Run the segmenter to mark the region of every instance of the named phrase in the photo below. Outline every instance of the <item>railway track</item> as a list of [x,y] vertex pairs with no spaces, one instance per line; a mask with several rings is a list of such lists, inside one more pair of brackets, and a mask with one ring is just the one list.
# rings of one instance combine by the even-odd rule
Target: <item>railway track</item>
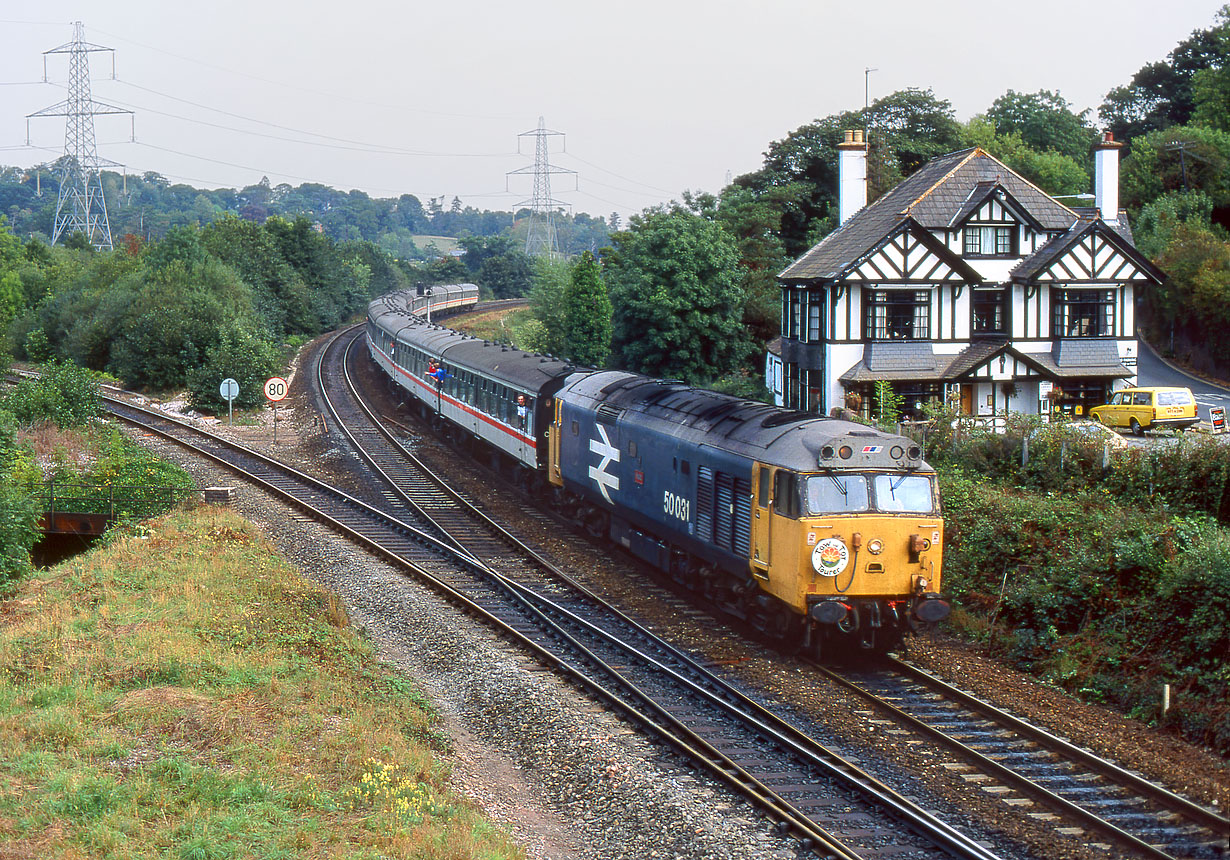
[[906,662],[891,658],[885,666],[859,670],[818,666],[814,667],[830,679],[869,702],[879,723],[891,722],[940,744],[960,758],[962,776],[1013,805],[1046,820],[1074,835],[1077,827],[1088,840],[1102,842],[1115,851],[1148,858],[1222,858],[1230,855],[1230,820],[967,693]]
[[[378,495],[398,498],[442,534],[441,540],[464,545],[466,552],[534,594],[549,595],[554,604],[547,610],[561,629],[554,632],[582,643],[637,701],[630,705],[666,725],[656,730],[765,808],[779,823],[826,856],[879,856],[889,845],[894,856],[930,856],[932,848],[901,843],[898,826],[881,829],[873,816],[857,808],[870,802],[901,824],[905,823],[950,856],[994,856],[982,846],[969,840],[767,709],[751,697],[623,615],[486,516],[477,506],[450,488],[389,431],[365,403],[347,368],[347,358],[358,338],[354,333],[336,338],[320,354],[315,375],[335,429],[344,434],[367,464],[385,479]],[[860,835],[863,847],[853,850],[816,832],[820,820],[833,821],[835,808],[847,834]],[[778,748],[772,756],[766,752],[766,742]]]
[[[867,699],[879,713],[959,755],[964,779],[996,794],[1034,819],[1047,822],[1065,836],[1078,836],[1134,856],[1157,858],[1215,858],[1227,856],[1226,840],[1230,827],[1224,817],[981,701],[905,663],[895,661],[891,670],[859,673],[817,666],[836,683]],[[403,464],[409,452],[386,451],[381,457]],[[373,425],[381,424],[369,410],[367,420]],[[352,382],[349,396],[361,400]]]

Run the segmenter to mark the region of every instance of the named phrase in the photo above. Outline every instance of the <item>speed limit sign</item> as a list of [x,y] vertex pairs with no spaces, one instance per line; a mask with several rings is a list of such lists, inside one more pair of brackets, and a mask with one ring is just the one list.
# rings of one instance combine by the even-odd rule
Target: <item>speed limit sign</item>
[[263,390],[265,397],[270,401],[275,403],[284,399],[288,392],[288,383],[284,378],[278,377],[272,377],[264,383]]

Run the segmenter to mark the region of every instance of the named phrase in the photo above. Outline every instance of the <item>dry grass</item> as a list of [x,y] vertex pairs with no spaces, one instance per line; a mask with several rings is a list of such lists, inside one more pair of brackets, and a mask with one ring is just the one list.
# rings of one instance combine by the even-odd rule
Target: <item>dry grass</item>
[[81,470],[88,468],[98,458],[98,443],[87,430],[61,428],[52,422],[41,421],[28,428],[18,429],[15,442],[32,450],[36,461],[45,476],[53,473],[58,466]]
[[376,662],[368,646],[348,629],[345,608],[326,592],[300,579],[246,523],[224,510],[181,511],[147,524],[143,537],[124,537],[41,575],[0,607],[0,833],[0,859],[35,857],[451,857],[514,858],[524,855],[509,839],[444,789],[446,771],[436,754],[432,714],[414,687]]

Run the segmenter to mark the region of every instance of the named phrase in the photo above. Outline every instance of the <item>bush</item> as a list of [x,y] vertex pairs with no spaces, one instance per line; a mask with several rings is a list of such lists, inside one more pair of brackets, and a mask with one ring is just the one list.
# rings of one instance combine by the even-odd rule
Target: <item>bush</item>
[[244,329],[237,324],[232,324],[221,332],[217,345],[208,351],[203,362],[198,366],[189,370],[187,377],[189,399],[192,407],[220,414],[228,411],[228,403],[220,394],[220,385],[225,378],[234,378],[240,387],[233,405],[240,408],[250,408],[262,403],[263,382],[280,370],[280,362],[276,348],[262,337]]
[[41,367],[40,377],[20,381],[7,395],[0,399],[0,408],[10,413],[21,425],[31,425],[40,420],[49,420],[63,428],[81,427],[100,414],[100,399],[98,383],[94,374],[70,362],[53,361]]

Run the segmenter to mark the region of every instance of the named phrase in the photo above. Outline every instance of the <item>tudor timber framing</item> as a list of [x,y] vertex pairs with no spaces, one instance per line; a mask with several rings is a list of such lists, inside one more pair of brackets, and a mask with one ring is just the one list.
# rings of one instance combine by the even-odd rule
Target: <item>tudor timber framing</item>
[[851,264],[843,273],[843,281],[873,283],[888,287],[895,284],[914,286],[947,283],[965,283],[978,280],[978,275],[958,258],[928,231],[907,219]]
[[1118,284],[1128,281],[1143,280],[1150,277],[1135,260],[1109,240],[1107,233],[1092,226],[1085,233],[1077,238],[1062,254],[1031,279],[1039,283],[1074,282],[1098,282]]

